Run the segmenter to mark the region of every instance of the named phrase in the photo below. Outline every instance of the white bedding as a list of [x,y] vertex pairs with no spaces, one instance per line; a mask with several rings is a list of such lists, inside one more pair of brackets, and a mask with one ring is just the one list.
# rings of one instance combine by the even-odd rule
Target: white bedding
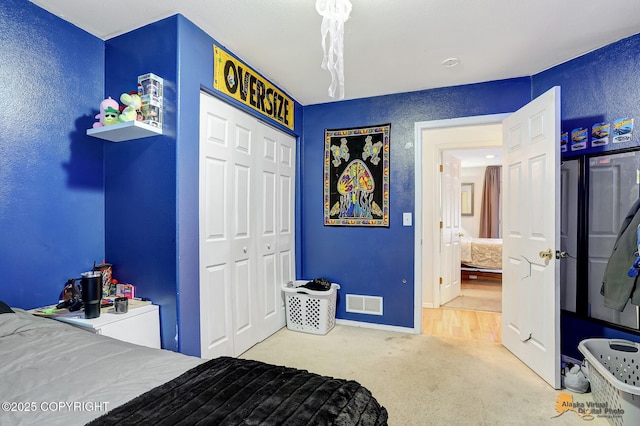
[[468,266],[485,269],[498,270],[502,270],[502,239],[480,238],[461,238],[461,263]]
[[18,309],[14,309],[15,313],[0,314],[0,404],[0,425],[81,425],[128,401],[134,397],[174,378],[206,360],[169,351],[148,348],[97,335],[51,319],[37,317]]

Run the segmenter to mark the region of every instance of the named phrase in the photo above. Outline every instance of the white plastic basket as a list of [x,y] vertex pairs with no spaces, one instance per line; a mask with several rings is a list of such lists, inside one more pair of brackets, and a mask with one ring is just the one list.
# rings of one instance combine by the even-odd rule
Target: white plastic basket
[[609,422],[614,425],[635,425],[640,424],[640,344],[624,340],[614,339],[600,339],[594,338],[581,341],[578,347],[585,358],[594,401],[599,406],[594,408],[602,411],[595,417],[606,417]]
[[340,287],[339,284],[331,283],[331,289],[327,291],[316,291],[300,287],[308,282],[308,280],[297,280],[292,283],[282,286],[282,291],[284,292],[286,300],[286,317],[287,328],[291,330],[323,335],[328,333],[335,325],[337,291]]

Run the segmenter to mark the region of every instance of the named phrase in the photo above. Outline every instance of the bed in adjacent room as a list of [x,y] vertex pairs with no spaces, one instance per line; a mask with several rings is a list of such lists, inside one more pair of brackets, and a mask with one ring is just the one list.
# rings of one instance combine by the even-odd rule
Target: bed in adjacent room
[[317,375],[306,371],[249,360],[224,357],[206,360],[169,351],[149,348],[86,332],[73,326],[50,319],[38,317],[19,309],[11,309],[4,305],[6,313],[0,315],[0,400],[3,404],[0,414],[0,424],[23,425],[39,424],[68,426],[90,422],[95,425],[120,424],[192,424],[196,423],[224,425],[251,424],[269,425],[282,424],[298,425],[303,424],[387,425],[387,412],[367,390],[357,382]]
[[461,268],[463,280],[478,279],[501,281],[502,277],[502,239],[492,238],[471,238],[467,237],[461,239]]

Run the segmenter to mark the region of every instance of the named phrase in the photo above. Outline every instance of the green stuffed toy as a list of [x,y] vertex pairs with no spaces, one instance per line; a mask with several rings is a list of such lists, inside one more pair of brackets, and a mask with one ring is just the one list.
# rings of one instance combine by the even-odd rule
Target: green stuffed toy
[[119,117],[119,121],[122,122],[134,121],[134,120],[138,119],[139,112],[141,108],[141,99],[139,95],[133,94],[123,93],[120,98],[121,103],[122,103],[126,106],[121,113]]

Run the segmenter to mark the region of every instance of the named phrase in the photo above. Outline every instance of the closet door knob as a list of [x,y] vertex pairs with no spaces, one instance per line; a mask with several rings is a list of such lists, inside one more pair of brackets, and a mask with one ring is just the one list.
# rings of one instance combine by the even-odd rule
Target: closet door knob
[[270,250],[271,249],[271,245],[269,244],[267,244],[267,249]]
[[243,247],[242,251],[243,249],[243,253],[245,253],[246,255],[247,251],[247,247]]

